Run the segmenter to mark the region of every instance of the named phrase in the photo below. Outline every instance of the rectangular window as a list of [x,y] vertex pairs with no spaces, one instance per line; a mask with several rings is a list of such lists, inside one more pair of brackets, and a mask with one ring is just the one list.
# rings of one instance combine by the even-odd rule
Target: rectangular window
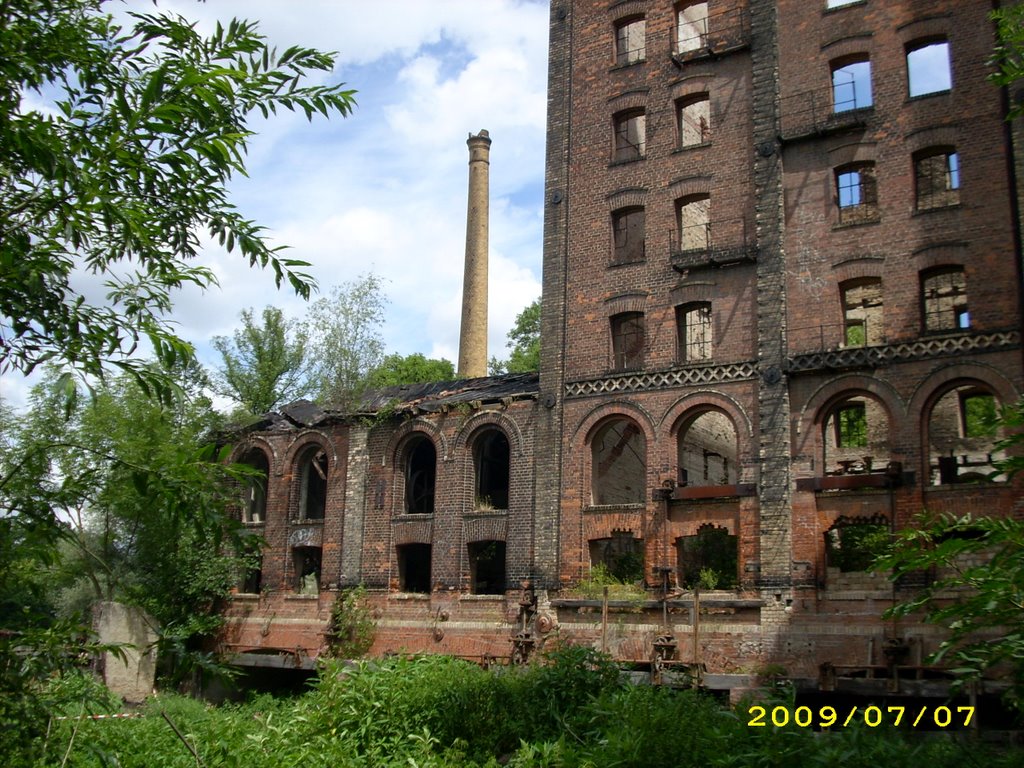
[[645,21],[642,17],[619,22],[616,28],[616,64],[620,66],[636,63],[645,60]]
[[676,307],[676,313],[678,340],[678,357],[680,361],[692,362],[710,359],[712,350],[712,323],[711,304],[704,302]]
[[913,97],[950,91],[952,83],[949,50],[949,44],[945,41],[934,41],[911,47],[907,52],[908,88],[909,96]]
[[928,152],[918,156],[914,161],[917,210],[926,210],[958,204],[960,184],[958,155],[955,151],[942,150]]
[[711,244],[710,219],[710,196],[702,195],[682,199],[679,204],[679,247],[681,251],[707,250]]
[[858,402],[851,402],[841,407],[836,414],[836,445],[841,448],[857,448],[868,447],[866,409],[864,403]]
[[639,312],[627,312],[612,316],[611,322],[613,357],[613,366],[615,370],[634,370],[642,368],[645,339],[645,329],[644,314]]
[[844,346],[855,347],[875,345],[883,343],[882,300],[882,284],[879,278],[867,278],[862,280],[854,281],[841,287],[844,318]]
[[633,110],[616,116],[614,124],[615,132],[615,144],[614,161],[619,162],[624,162],[642,159],[645,154],[645,115],[643,110]]
[[612,214],[613,242],[613,264],[635,263],[643,260],[645,256],[645,212],[643,208],[636,207],[617,211]]
[[711,141],[711,122],[710,99],[706,93],[698,96],[681,101],[678,105],[678,120],[679,144],[682,148],[704,144]]
[[966,292],[965,276],[962,267],[944,269],[925,275],[922,282],[925,331],[936,331],[964,329],[970,328],[970,320]]
[[833,67],[832,76],[833,112],[838,113],[872,106],[871,70],[870,61],[863,59]]
[[837,200],[840,224],[850,224],[878,220],[877,191],[874,166],[870,163],[861,165],[844,167],[836,170]]
[[683,53],[701,49],[707,47],[708,25],[708,2],[692,2],[677,5],[676,16],[676,39],[677,43],[676,52]]

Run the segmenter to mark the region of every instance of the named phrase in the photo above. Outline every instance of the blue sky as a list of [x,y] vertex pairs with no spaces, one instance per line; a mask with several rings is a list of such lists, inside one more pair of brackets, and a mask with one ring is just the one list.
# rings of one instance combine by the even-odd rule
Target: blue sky
[[[215,0],[159,0],[155,10],[174,12],[197,21],[201,30],[235,17],[259,21],[260,31],[280,50],[296,43],[338,52],[335,70],[320,81],[344,82],[359,93],[353,116],[309,121],[289,112],[251,126],[260,134],[251,141],[247,177],[232,182],[232,200],[244,214],[268,228],[274,243],[291,246],[290,256],[313,263],[310,271],[326,294],[332,286],[371,271],[384,278],[389,305],[383,334],[388,351],[457,359],[468,179],[467,135],[486,128],[492,137],[490,247],[489,354],[505,357],[505,336],[519,310],[540,295],[548,11],[545,0]],[[243,309],[274,304],[296,318],[305,315],[305,304],[286,290],[275,290],[272,275],[252,269],[211,242],[201,258],[219,277],[221,289],[204,293],[187,289],[178,295],[173,318],[181,335],[196,345],[200,360],[210,368],[218,361],[208,342],[212,336],[231,334]],[[5,376],[3,399],[14,406],[23,404],[28,381]],[[152,3],[133,0],[127,6],[154,13]]]

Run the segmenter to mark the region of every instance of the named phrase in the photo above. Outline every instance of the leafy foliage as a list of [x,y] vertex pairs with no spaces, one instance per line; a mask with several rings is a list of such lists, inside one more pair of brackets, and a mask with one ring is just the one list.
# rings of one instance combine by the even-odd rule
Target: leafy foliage
[[[995,70],[990,79],[998,85],[1009,87],[1014,85],[1024,78],[1024,8],[1015,4],[993,10],[991,17],[996,22],[997,44],[991,62]],[[1013,119],[1022,115],[1022,108],[1018,101],[1014,99],[1015,106],[1011,109],[1008,118]]]
[[367,382],[367,386],[374,389],[402,385],[455,380],[456,376],[453,364],[447,359],[428,359],[421,353],[415,353],[405,356],[396,353],[385,356],[379,365],[370,372]]
[[540,369],[540,330],[541,308],[540,299],[536,299],[517,315],[515,323],[508,333],[506,346],[511,350],[508,361],[502,361],[492,358],[489,364],[491,374],[532,372]]
[[332,607],[327,636],[330,657],[346,659],[355,659],[364,656],[372,646],[375,634],[376,624],[366,600],[366,590],[361,586],[344,590],[339,594]]
[[[104,0],[11,0],[0,6],[0,263],[0,373],[12,368],[27,372],[48,361],[66,363],[87,374],[100,375],[108,365],[117,366],[166,396],[173,387],[161,371],[193,356],[192,346],[173,333],[165,318],[174,292],[186,285],[215,286],[212,270],[196,263],[203,230],[252,266],[271,270],[278,285],[286,282],[300,295],[308,297],[312,282],[301,270],[305,265],[266,243],[260,226],[244,217],[230,204],[225,186],[234,174],[245,174],[244,156],[252,131],[247,124],[252,113],[267,116],[282,107],[312,115],[349,114],[355,93],[340,86],[300,85],[311,72],[331,71],[334,57],[309,48],[294,46],[280,53],[268,48],[253,23],[234,20],[205,38],[181,17],[129,12],[133,27],[122,30],[102,9]],[[89,302],[81,279],[86,272],[102,277],[107,296],[102,305]],[[148,340],[163,368],[147,367],[130,356],[142,340]]]
[[268,305],[262,312],[262,322],[257,325],[250,308],[241,313],[242,328],[235,331],[231,338],[220,336],[212,338],[212,344],[221,356],[222,365],[214,382],[219,393],[230,397],[242,405],[250,415],[257,416],[273,411],[280,405],[307,395],[310,389],[307,366],[308,335],[304,327],[294,320],[286,318],[280,309]]
[[1024,521],[983,517],[942,515],[933,517],[921,515],[912,527],[900,531],[891,552],[875,563],[877,568],[892,569],[893,579],[924,573],[935,572],[935,579],[913,598],[894,607],[886,615],[907,616],[923,611],[926,621],[950,628],[950,633],[932,659],[936,662],[951,661],[961,681],[979,679],[987,670],[1005,668],[1012,686],[1010,698],[1019,710],[1024,710]]
[[314,390],[319,401],[343,409],[352,404],[367,385],[368,375],[382,362],[384,348],[380,330],[387,301],[383,291],[382,279],[371,272],[353,281],[335,286],[329,296],[319,299],[310,306],[307,322],[309,345],[316,350],[311,373]]

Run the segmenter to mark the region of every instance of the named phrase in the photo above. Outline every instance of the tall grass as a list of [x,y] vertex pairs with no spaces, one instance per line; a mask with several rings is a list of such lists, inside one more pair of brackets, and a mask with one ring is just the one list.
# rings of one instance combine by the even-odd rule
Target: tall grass
[[985,751],[980,745],[946,734],[921,736],[859,726],[821,735],[795,726],[750,728],[745,717],[696,692],[620,684],[616,669],[592,651],[568,647],[527,668],[489,672],[457,659],[438,657],[384,660],[350,668],[328,663],[310,692],[292,699],[257,698],[241,705],[212,706],[180,697],[158,697],[147,704],[144,717],[133,720],[62,720],[51,729],[43,760],[9,765],[151,768],[333,766],[496,768],[565,768],[725,766],[844,766],[926,766],[930,768],[1007,767],[1024,765],[1024,750]]

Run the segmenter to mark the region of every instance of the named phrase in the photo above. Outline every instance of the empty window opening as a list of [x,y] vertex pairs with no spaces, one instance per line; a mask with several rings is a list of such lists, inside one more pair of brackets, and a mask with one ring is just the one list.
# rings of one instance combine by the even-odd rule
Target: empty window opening
[[697,50],[707,47],[708,29],[708,2],[703,2],[680,3],[676,9],[676,52],[683,53]]
[[413,439],[408,445],[405,466],[405,488],[406,514],[432,514],[434,510],[434,503],[436,472],[436,451],[431,440],[421,435]]
[[937,401],[930,414],[928,422],[931,483],[943,485],[970,482],[1005,480],[1005,476],[997,472],[995,464],[1005,458],[1005,452],[997,446],[1000,437],[996,422],[998,403],[992,392],[973,384],[953,388]]
[[431,585],[431,544],[414,543],[396,546],[398,563],[400,591],[410,593],[429,593]]
[[645,321],[644,314],[640,312],[628,312],[615,315],[610,318],[612,342],[613,366],[614,370],[635,370],[643,367],[643,363],[645,340]]
[[731,420],[724,412],[709,409],[684,423],[679,432],[677,447],[678,485],[683,486],[699,486],[732,485],[738,483],[738,444],[735,428]]
[[862,164],[854,166],[846,166],[836,170],[837,201],[840,224],[850,224],[878,220],[877,190],[874,164]]
[[737,582],[738,558],[737,537],[729,534],[726,528],[709,524],[701,525],[696,535],[679,537],[677,543],[678,572],[680,585],[688,588],[715,589],[730,589],[735,587]]
[[710,220],[710,195],[699,195],[681,199],[678,204],[679,245],[680,251],[690,251],[707,250],[711,243]]
[[300,481],[301,485],[299,511],[301,519],[313,520],[324,518],[326,505],[327,487],[328,460],[326,452],[320,446],[311,446],[302,455],[300,461]]
[[631,420],[616,418],[602,425],[596,432],[591,443],[592,465],[592,504],[597,505],[634,504],[645,502],[646,458],[646,443],[640,427]]
[[825,534],[826,567],[832,569],[838,569],[841,573],[870,571],[876,558],[886,550],[891,537],[888,521],[881,517],[860,519],[856,518],[840,518]]
[[633,110],[616,115],[614,122],[615,141],[614,162],[624,162],[642,159],[645,154],[645,114],[642,110]]
[[618,23],[616,27],[616,64],[621,66],[636,63],[644,60],[646,52],[645,45],[645,21],[642,17],[625,20]]
[[960,179],[958,154],[954,151],[946,149],[930,150],[915,157],[914,165],[915,173],[916,206],[919,211],[959,204],[960,198]]
[[615,211],[612,215],[613,243],[613,264],[621,264],[643,261],[645,257],[645,212],[643,207],[632,207]]
[[475,509],[508,509],[509,503],[510,467],[510,450],[508,441],[504,433],[496,429],[492,429],[483,433],[474,443],[474,452],[476,483]]
[[911,47],[907,52],[908,88],[910,97],[949,91],[952,84],[949,45],[946,40],[929,42]]
[[322,551],[320,547],[294,547],[293,552],[293,559],[295,578],[295,591],[300,594],[314,595],[319,594],[321,582]]
[[881,344],[884,342],[883,323],[882,281],[878,278],[867,278],[845,283],[841,286],[842,306],[844,317],[844,347],[861,347]]
[[677,341],[677,359],[682,362],[696,362],[710,359],[712,355],[712,321],[711,304],[707,302],[697,302],[676,307]]
[[857,60],[851,61],[832,67],[832,84],[833,112],[838,113],[872,106],[871,69],[870,61],[864,58]]
[[266,493],[269,474],[269,463],[265,453],[257,448],[247,452],[240,462],[252,470],[253,474],[246,477],[242,508],[243,521],[249,523],[264,523],[266,518]]
[[506,545],[505,541],[490,540],[469,543],[468,548],[471,590],[472,594],[497,595],[504,594],[506,590]]
[[702,94],[678,102],[678,122],[679,144],[682,148],[701,145],[711,141],[711,119],[710,100],[708,94]]
[[926,331],[943,331],[970,328],[970,317],[968,309],[965,274],[962,267],[949,267],[925,273],[922,278],[922,290],[924,325]]
[[831,9],[836,8],[855,3],[863,2],[865,0],[826,0],[826,8]]
[[239,587],[241,592],[249,594],[259,594],[262,587],[262,554],[260,544],[260,538],[256,536],[247,536],[242,539],[238,553],[241,561],[242,569]]
[[890,452],[888,415],[881,403],[871,397],[857,395],[847,398],[833,407],[826,418],[824,429],[824,441],[826,474],[855,474],[885,471]]
[[589,541],[589,551],[592,575],[602,572],[624,584],[634,584],[644,580],[644,564],[643,541],[634,537],[632,531],[613,531],[611,538],[593,539]]

